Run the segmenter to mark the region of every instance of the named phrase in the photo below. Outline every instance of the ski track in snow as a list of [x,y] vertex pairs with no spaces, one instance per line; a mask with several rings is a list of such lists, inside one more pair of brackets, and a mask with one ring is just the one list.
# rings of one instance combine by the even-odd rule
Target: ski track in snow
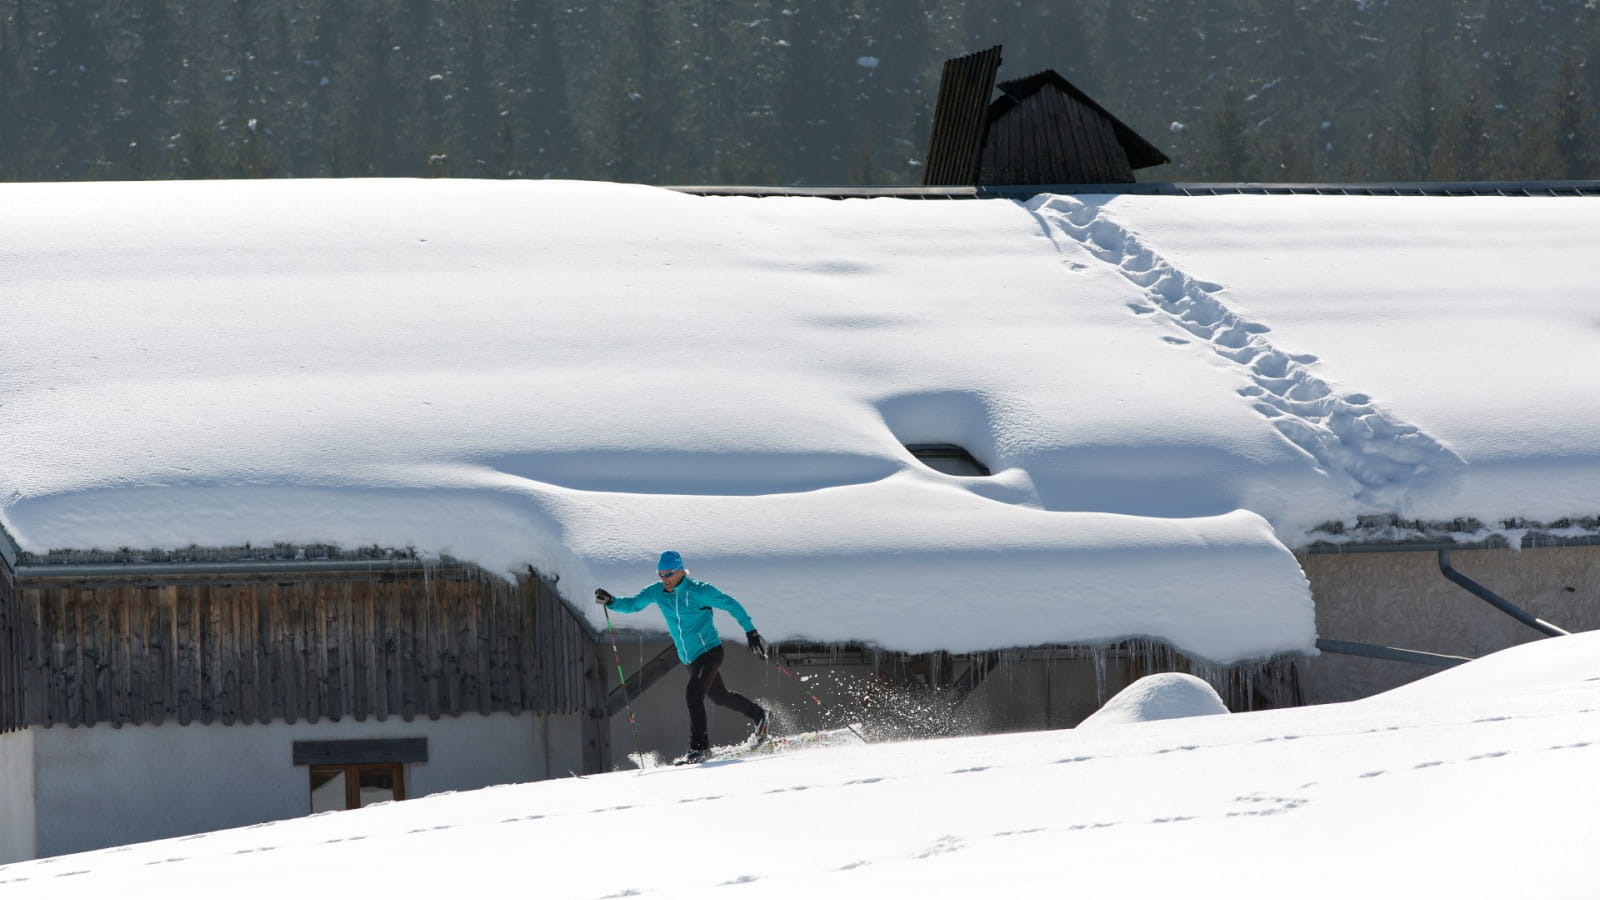
[[[1298,722],[1299,728],[1237,733],[1229,731],[1183,741],[1180,731],[1165,736],[1179,740],[1109,745],[1091,754],[1072,754],[1069,737],[1066,756],[1036,756],[1016,761],[964,764],[966,757],[956,756],[948,773],[973,778],[998,778],[992,791],[1004,791],[1019,773],[1130,762],[1176,751],[1205,756],[1232,757],[1243,746],[1277,741],[1340,740],[1366,734],[1382,739],[1372,752],[1318,772],[1315,780],[1288,786],[1273,772],[1263,772],[1260,782],[1220,803],[1187,798],[1143,808],[1139,814],[1117,819],[1089,809],[1030,826],[930,834],[919,846],[805,871],[837,871],[956,854],[1015,838],[1243,818],[1291,816],[1343,795],[1358,783],[1410,772],[1432,773],[1465,765],[1472,767],[1543,754],[1594,753],[1600,746],[1595,740],[1570,740],[1590,729],[1562,729],[1562,737],[1551,738],[1521,726],[1527,722],[1599,715],[1600,707],[1589,705],[1570,711],[1491,711],[1469,719],[1475,725],[1507,725],[1502,732],[1476,732],[1486,739],[1448,754],[1448,746],[1425,738],[1441,725],[1460,724],[1451,716],[1412,722],[1404,708],[1350,721]],[[209,866],[226,855],[292,854],[306,848],[394,835],[369,832],[372,822],[342,814],[315,815],[107,850],[22,863],[8,879],[9,865],[0,866],[0,886],[94,874],[94,867],[73,865],[97,858],[133,853],[133,866]],[[866,777],[849,765],[833,779],[825,769],[804,769],[799,781],[716,783],[713,793],[698,793],[704,777],[680,795],[660,790],[625,803],[594,807],[575,802],[539,812],[506,816],[505,807],[493,807],[495,815],[483,815],[483,810],[461,809],[405,831],[409,834],[465,829],[486,835],[497,828],[554,819],[556,826],[584,818],[634,814],[641,809],[660,809],[764,793],[807,791],[836,795],[847,805],[895,783],[922,783],[932,772],[924,766],[898,773],[888,761],[884,770]],[[745,874],[700,885],[705,888],[766,878]],[[523,807],[539,795],[539,787],[523,784],[519,798]],[[831,745],[810,745],[804,751],[825,751]],[[674,770],[692,778],[696,767]],[[610,897],[627,897],[633,889],[623,889]],[[310,821],[324,827],[304,831]],[[65,863],[63,871],[49,871],[57,863]],[[979,783],[978,794],[990,791]],[[174,853],[180,841],[187,848]]]
[[[1170,321],[1245,372],[1253,385],[1239,391],[1287,439],[1312,457],[1323,471],[1346,473],[1355,483],[1354,497],[1387,511],[1402,511],[1407,490],[1421,482],[1450,476],[1460,471],[1466,462],[1437,439],[1377,408],[1369,396],[1359,393],[1340,393],[1310,370],[1317,356],[1289,354],[1277,348],[1264,336],[1271,329],[1234,313],[1216,297],[1223,286],[1195,279],[1158,254],[1096,204],[1065,196],[1041,194],[1026,205],[1060,247],[1063,239],[1081,246],[1097,259],[1117,269],[1123,277],[1142,290],[1147,301],[1128,304],[1133,314]],[[1178,345],[1186,341],[1168,335],[1162,339]]]
[[[1123,819],[1069,815],[1049,825],[942,835],[920,849],[846,863],[838,871],[898,861],[924,859],[1005,838],[1236,818],[1269,817],[1294,813],[1343,792],[1355,783],[1399,773],[1490,763],[1515,756],[1596,750],[1597,741],[1584,740],[1551,744],[1535,741],[1500,744],[1506,749],[1439,755],[1432,746],[1401,749],[1385,760],[1353,760],[1345,771],[1328,771],[1320,779],[1291,788],[1281,785],[1244,792],[1220,806],[1190,808],[1180,803],[1153,816]],[[1101,764],[1179,752],[1230,755],[1249,744],[1341,738],[1364,733],[1400,739],[1438,727],[1439,722],[1381,724],[1381,719],[1361,727],[1343,726],[1252,737],[1223,735],[1211,740],[1158,747],[1146,746],[1093,755],[1070,755],[1049,761],[961,766],[948,770],[950,774],[1004,776],[1006,772]],[[245,832],[293,829],[296,823],[334,814],[262,823],[237,829],[185,836],[145,845],[126,845],[89,853],[110,855],[151,850],[143,866],[202,863],[215,856],[291,852],[308,845],[330,845],[367,839],[370,835],[358,832],[325,834],[307,839],[210,849],[209,844],[228,845]],[[546,819],[571,820],[730,799],[727,793],[675,797],[669,794],[627,803],[584,808],[581,804],[548,812],[484,818],[468,817],[407,829],[409,835],[463,828],[482,831]],[[780,787],[755,788],[768,794],[816,790],[825,793],[927,779],[928,772],[900,773],[889,771],[879,776],[807,781]],[[1471,720],[1476,724],[1514,723],[1550,717],[1546,712],[1505,714]],[[93,873],[92,867],[33,876],[56,879]],[[195,842],[198,849],[189,855],[169,855],[171,844]],[[34,877],[0,877],[0,885],[25,883]],[[836,745],[816,744],[802,748],[811,752],[828,750]],[[1600,708],[1585,707],[1572,715],[1600,714]],[[666,767],[661,770],[691,773],[698,767]],[[734,884],[759,877],[747,875],[721,884]],[[49,865],[72,857],[40,860],[37,865]],[[730,792],[735,799],[746,791],[736,788]],[[749,757],[725,761],[742,764]],[[357,823],[347,818],[330,820]]]

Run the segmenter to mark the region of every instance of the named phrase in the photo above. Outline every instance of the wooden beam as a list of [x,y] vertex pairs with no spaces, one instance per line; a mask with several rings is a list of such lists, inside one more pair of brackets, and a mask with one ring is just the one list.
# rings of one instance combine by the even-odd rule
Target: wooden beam
[[310,740],[292,742],[293,765],[347,765],[381,763],[425,763],[429,760],[427,738],[400,738],[390,739]]
[[628,702],[635,700],[679,664],[675,648],[670,644],[646,663],[633,675],[628,677],[625,685],[611,690],[607,698],[606,707],[607,716],[614,716],[624,708]]
[[598,646],[587,642],[582,657],[582,667],[586,701],[582,719],[582,762],[585,775],[607,771],[611,768],[612,760],[610,733],[610,718],[607,712],[606,666],[602,664]]

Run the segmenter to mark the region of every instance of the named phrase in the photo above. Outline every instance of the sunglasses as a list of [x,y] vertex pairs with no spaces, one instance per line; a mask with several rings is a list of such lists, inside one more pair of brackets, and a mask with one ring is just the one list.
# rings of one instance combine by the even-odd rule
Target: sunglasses
[[657,571],[658,578],[664,579],[669,577],[673,575],[677,570],[672,570],[670,571]]

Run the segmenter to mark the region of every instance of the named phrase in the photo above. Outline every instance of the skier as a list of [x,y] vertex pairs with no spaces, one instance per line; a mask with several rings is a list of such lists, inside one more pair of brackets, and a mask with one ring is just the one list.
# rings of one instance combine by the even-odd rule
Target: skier
[[741,694],[728,690],[719,671],[725,656],[713,619],[713,609],[721,609],[732,615],[745,631],[750,652],[760,657],[767,657],[767,646],[744,608],[734,599],[707,582],[689,578],[679,552],[670,550],[661,554],[657,568],[658,581],[630,597],[616,597],[603,588],[595,589],[596,602],[622,613],[638,612],[653,604],[660,608],[681,661],[690,668],[686,696],[690,722],[689,751],[683,761],[692,764],[705,760],[710,745],[704,700],[708,697],[721,706],[743,713],[756,723],[753,738],[758,743],[766,739],[770,723],[768,711]]

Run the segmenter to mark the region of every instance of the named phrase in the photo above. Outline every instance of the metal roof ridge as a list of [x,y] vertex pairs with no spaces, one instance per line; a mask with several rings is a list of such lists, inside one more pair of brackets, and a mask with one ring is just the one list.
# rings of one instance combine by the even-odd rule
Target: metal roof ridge
[[1532,197],[1600,196],[1600,180],[1557,180],[1551,181],[1405,182],[1143,182],[1096,184],[996,185],[927,186],[923,185],[661,185],[663,189],[704,196],[790,197],[816,197],[832,199],[885,198],[930,199],[979,199],[1024,198],[1046,193],[1078,195],[1087,194],[1182,196],[1249,195],[1386,196],[1487,196]]

